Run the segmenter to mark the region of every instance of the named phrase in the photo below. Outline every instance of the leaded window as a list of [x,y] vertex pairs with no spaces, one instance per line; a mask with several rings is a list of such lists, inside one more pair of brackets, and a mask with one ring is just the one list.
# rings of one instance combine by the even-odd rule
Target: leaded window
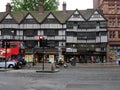
[[13,30],[8,29],[4,29],[3,31],[2,29],[2,35],[15,35],[16,34],[15,30],[13,34]]
[[16,24],[15,20],[11,19],[5,19],[0,23],[3,24]]
[[120,28],[120,18],[118,18],[118,25]]
[[49,24],[55,24],[59,23],[57,19],[53,18],[47,18],[44,22],[44,23]]
[[44,35],[49,36],[57,36],[58,34],[58,30],[44,30]]
[[24,35],[27,36],[33,36],[37,35],[37,30],[22,30],[24,31]]
[[100,28],[106,28],[107,27],[107,23],[105,22],[100,22]]
[[108,33],[110,33],[109,37],[112,39],[115,38],[115,31],[111,31]]
[[33,19],[26,19],[22,22],[25,24],[37,24],[37,21]]
[[118,37],[120,40],[120,31],[118,31]]
[[84,32],[82,33],[77,33],[78,39],[81,40],[92,40],[96,38],[96,33],[94,32],[86,32],[88,33]]
[[67,36],[76,36],[78,34],[75,32],[67,32],[67,34],[66,32]]
[[67,22],[67,29],[73,29],[74,23],[75,22]]
[[108,21],[108,25],[112,27],[115,26],[116,21],[115,18],[109,18]]

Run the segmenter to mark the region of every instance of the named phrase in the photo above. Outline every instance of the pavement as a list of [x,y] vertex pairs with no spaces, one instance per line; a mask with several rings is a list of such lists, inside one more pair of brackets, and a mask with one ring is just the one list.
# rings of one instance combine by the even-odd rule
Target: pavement
[[[31,72],[31,71],[34,72],[32,71],[36,72],[40,72],[44,73],[42,72],[49,73],[55,73],[61,71],[59,70],[65,67],[55,68],[55,66],[53,66],[53,68],[51,63],[44,63],[44,66],[43,63],[38,63],[35,65],[33,67],[31,63],[31,65],[27,65],[21,69],[12,69],[6,68],[8,69],[2,68],[0,68],[0,72],[13,71],[17,72],[15,71],[22,72],[26,71]],[[120,67],[120,65],[118,65],[114,62],[112,63],[106,62],[108,63],[76,63],[76,66],[71,66],[70,63],[66,63],[68,64],[68,68],[101,68],[103,67],[106,68],[104,67],[109,68]]]
[[[120,66],[119,64],[118,66],[115,62],[111,63],[107,62],[108,63],[76,63],[76,66],[72,66],[69,62],[68,64],[67,62],[68,68],[78,68],[91,67],[116,67]],[[44,71],[45,70],[47,70],[45,69],[50,70],[51,70],[52,66],[52,64],[50,63],[44,63],[44,64],[43,66],[43,63],[38,63],[34,66],[28,67],[26,65],[25,69],[36,69],[40,70],[41,69],[42,70],[44,65]],[[59,67],[62,68],[64,67]],[[55,66],[54,65],[54,67],[55,67]]]

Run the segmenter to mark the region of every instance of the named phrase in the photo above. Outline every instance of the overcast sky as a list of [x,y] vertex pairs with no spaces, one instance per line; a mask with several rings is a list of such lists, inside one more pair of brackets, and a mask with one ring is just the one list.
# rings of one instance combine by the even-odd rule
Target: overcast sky
[[[62,6],[63,2],[66,2],[67,6],[67,10],[72,10],[79,9],[80,10],[89,8],[93,8],[93,0],[59,0],[60,4],[59,6],[59,10],[62,10]],[[12,0],[2,0],[0,3],[0,12],[4,12],[6,9],[6,4],[10,2]]]

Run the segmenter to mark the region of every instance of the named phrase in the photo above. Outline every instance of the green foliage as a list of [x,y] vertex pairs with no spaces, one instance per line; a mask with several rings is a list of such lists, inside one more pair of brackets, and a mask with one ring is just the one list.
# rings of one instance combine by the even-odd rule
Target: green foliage
[[43,2],[44,8],[46,11],[53,10],[57,10],[58,8],[59,3],[58,0],[11,0],[12,2],[11,3],[13,12],[14,11],[37,11],[38,9],[38,5],[41,1],[42,4]]

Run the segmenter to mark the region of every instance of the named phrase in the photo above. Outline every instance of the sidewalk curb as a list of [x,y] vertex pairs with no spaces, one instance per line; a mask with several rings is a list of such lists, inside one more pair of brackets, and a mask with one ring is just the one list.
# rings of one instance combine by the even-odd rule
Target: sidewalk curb
[[51,71],[45,70],[47,71],[42,70],[38,70],[35,72],[40,73],[38,72],[45,73],[55,73],[61,71],[58,69],[53,70],[55,71]]
[[0,72],[4,72],[9,71],[11,70],[5,69],[0,69]]

